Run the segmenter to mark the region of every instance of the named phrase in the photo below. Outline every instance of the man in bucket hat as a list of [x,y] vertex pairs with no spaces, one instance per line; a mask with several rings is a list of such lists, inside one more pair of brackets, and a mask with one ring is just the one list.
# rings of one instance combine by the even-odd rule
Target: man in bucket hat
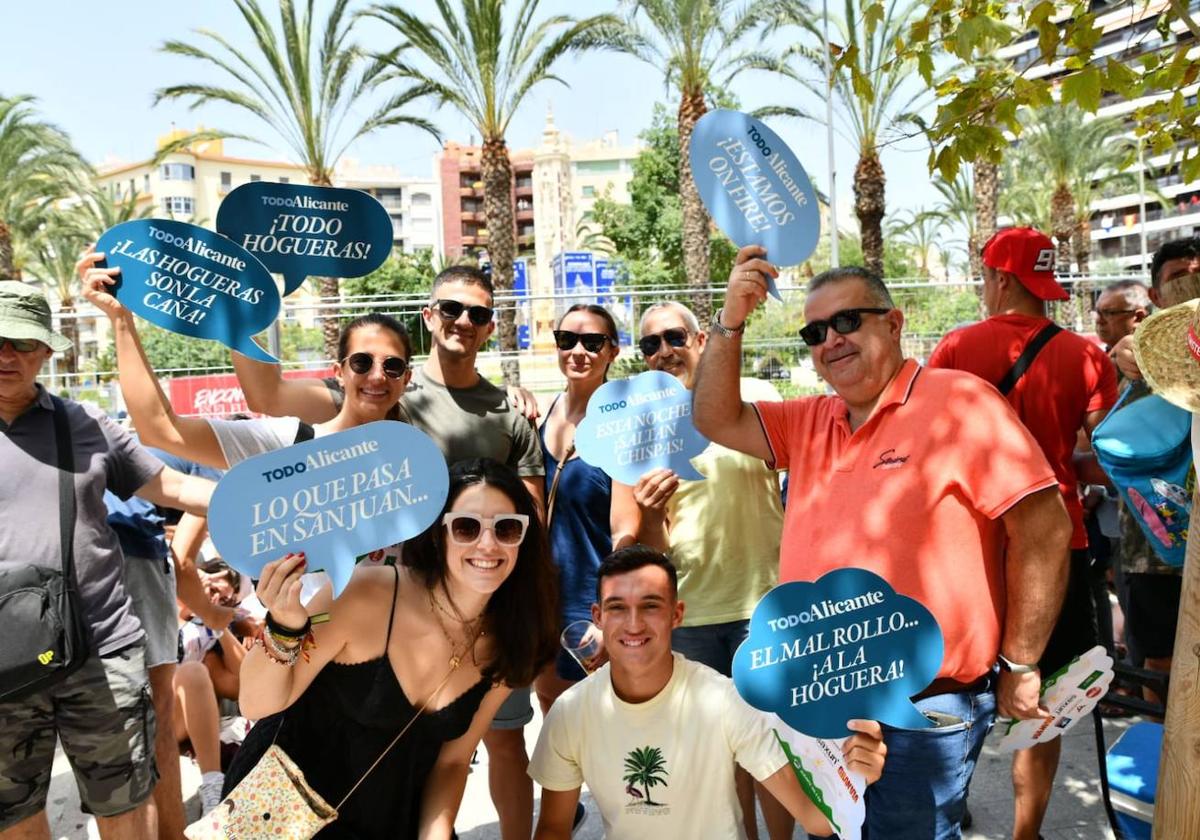
[[[929,359],[928,366],[969,371],[998,387],[1038,442],[1054,470],[1072,523],[1070,575],[1062,611],[1039,662],[1024,663],[1047,677],[1098,643],[1097,619],[1090,587],[1090,555],[1073,456],[1080,428],[1090,434],[1116,401],[1116,371],[1103,349],[1081,336],[1057,328],[1047,316],[1046,301],[1070,299],[1054,275],[1055,248],[1050,238],[1035,229],[1018,227],[998,231],[983,248],[983,299],[989,318],[946,334]],[[1061,752],[1061,739],[1054,739],[1014,753],[1012,776],[1015,802],[1014,839],[1036,839],[1047,808]],[[1026,362],[1023,375],[1015,375],[1021,360]]]
[[[51,328],[51,311],[45,297],[33,287],[16,281],[0,281],[0,476],[0,569],[31,565],[58,568],[63,564],[58,457],[54,417],[64,411],[73,459],[74,524],[71,539],[82,620],[90,631],[91,651],[82,666],[51,686],[0,704],[0,838],[50,838],[44,811],[57,740],[61,741],[74,770],[83,806],[95,815],[101,838],[151,838],[157,835],[149,798],[157,777],[153,757],[154,721],[144,657],[143,631],[130,606],[123,580],[123,563],[116,535],[106,522],[105,488],[124,499],[134,495],[164,506],[205,514],[213,482],[172,471],[136,444],[133,437],[98,411],[67,399],[53,398],[35,378],[52,353],[69,348],[70,342]],[[22,627],[3,627],[4,613],[0,610],[0,639],[22,632]],[[0,685],[1,693],[18,687]]]

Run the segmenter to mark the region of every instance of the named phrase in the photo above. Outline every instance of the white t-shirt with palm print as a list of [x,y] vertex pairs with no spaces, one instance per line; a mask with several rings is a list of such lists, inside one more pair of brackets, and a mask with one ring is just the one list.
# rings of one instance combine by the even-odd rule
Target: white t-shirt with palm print
[[610,665],[606,665],[559,697],[545,720],[528,772],[543,788],[565,792],[587,784],[601,812],[607,837],[617,840],[664,840],[668,838],[745,838],[734,782],[734,761],[760,781],[787,765],[787,758],[771,730],[768,717],[743,702],[729,679],[705,666],[675,654],[672,678],[659,694],[645,703],[629,704],[618,698],[611,686]]

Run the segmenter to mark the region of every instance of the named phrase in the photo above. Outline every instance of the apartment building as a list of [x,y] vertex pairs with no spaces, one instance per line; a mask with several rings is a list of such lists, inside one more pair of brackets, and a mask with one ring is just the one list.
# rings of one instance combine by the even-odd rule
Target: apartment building
[[[1173,153],[1154,155],[1147,153],[1129,171],[1142,174],[1145,189],[1101,197],[1092,203],[1091,232],[1093,265],[1105,261],[1122,270],[1149,268],[1149,258],[1163,242],[1200,234],[1200,182],[1183,182]],[[1195,40],[1182,23],[1174,22],[1165,36],[1159,29],[1159,16],[1171,6],[1170,0],[1094,0],[1089,6],[1103,32],[1092,62],[1120,61],[1139,71],[1138,57]],[[1060,79],[1069,73],[1062,60],[1048,65],[1041,63],[1036,32],[1029,32],[1001,51],[1000,57],[1012,62],[1015,69],[1034,79]],[[1175,94],[1175,90],[1131,100],[1110,92],[1103,97],[1096,116],[1124,118],[1132,137],[1136,109],[1149,103]],[[1193,84],[1181,89],[1188,108],[1195,108],[1200,84]],[[1190,0],[1187,5],[1192,14],[1200,14],[1200,0]],[[1200,59],[1200,46],[1188,50],[1189,59]],[[1156,190],[1169,204],[1164,208],[1154,195]]]

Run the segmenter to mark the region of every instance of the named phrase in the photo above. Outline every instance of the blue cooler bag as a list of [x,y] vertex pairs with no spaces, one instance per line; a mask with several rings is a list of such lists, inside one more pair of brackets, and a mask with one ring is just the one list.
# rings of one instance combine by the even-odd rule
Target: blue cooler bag
[[1131,385],[1122,394],[1114,408],[1093,432],[1092,446],[1101,466],[1112,481],[1158,557],[1171,566],[1182,567],[1184,562],[1191,504],[1196,482],[1190,438],[1192,415],[1152,393],[1124,406],[1132,389]]
[[1108,751],[1106,758],[1106,770],[1110,791],[1110,798],[1120,836],[1124,840],[1151,840],[1163,727],[1159,723],[1141,722],[1130,727]]

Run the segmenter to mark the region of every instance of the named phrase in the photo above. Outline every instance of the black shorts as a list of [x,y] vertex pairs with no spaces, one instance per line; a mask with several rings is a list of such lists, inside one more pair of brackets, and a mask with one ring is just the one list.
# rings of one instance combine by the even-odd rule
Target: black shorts
[[1090,576],[1090,557],[1087,549],[1072,549],[1070,560],[1070,574],[1066,595],[1061,612],[1039,663],[1039,667],[1043,680],[1065,666],[1074,658],[1099,644],[1099,638],[1095,608],[1089,584]]
[[1172,655],[1176,632],[1180,604],[1182,576],[1170,574],[1128,574],[1127,578],[1129,590],[1125,620],[1126,633],[1133,637],[1134,645],[1146,658],[1166,658]]

